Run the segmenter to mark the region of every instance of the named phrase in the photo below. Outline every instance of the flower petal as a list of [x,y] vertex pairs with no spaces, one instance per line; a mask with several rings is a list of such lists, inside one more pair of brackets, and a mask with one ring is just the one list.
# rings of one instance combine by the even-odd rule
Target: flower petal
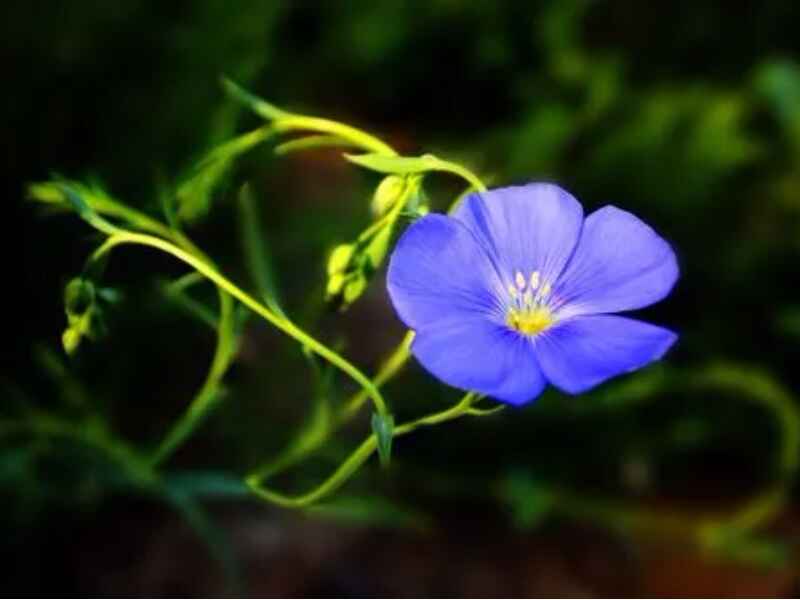
[[540,366],[548,380],[559,389],[572,394],[580,393],[614,376],[635,370],[661,358],[677,339],[677,335],[671,331],[654,325],[623,317],[607,315],[591,315],[572,318],[557,324],[536,338],[535,343]]
[[499,265],[503,267],[506,284],[518,271],[527,278],[536,270],[543,283],[552,283],[562,271],[577,244],[583,220],[583,211],[579,202],[570,194],[554,184],[542,183],[534,183],[526,185],[494,189],[487,192],[468,195],[452,215],[463,222],[490,251]]
[[391,257],[387,277],[387,287],[393,304],[400,318],[409,328],[418,330],[443,321],[460,320],[478,315],[488,321],[493,317],[503,319],[502,308],[498,303],[497,296],[502,289],[495,269],[486,252],[478,243],[468,229],[455,220],[441,215],[427,215],[410,226],[400,239]]
[[488,395],[500,401],[516,405],[527,403],[537,397],[546,385],[546,381],[539,367],[534,348],[530,340],[508,329],[481,319],[477,318],[460,322],[452,321],[418,332],[411,347],[412,352],[425,369],[444,382],[455,387]]
[[553,298],[554,308],[564,317],[585,314],[609,313],[645,307],[665,297],[672,288],[678,276],[678,268],[675,255],[669,244],[651,228],[632,214],[612,206],[606,206],[589,215],[585,221],[578,246],[555,287]]

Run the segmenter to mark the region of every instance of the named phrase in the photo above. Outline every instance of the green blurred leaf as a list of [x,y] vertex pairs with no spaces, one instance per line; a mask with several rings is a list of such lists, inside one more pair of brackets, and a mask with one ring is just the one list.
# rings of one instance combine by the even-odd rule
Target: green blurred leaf
[[765,63],[757,69],[754,79],[754,86],[757,92],[765,99],[796,146],[800,147],[800,65],[793,61],[787,60],[779,60]]
[[274,129],[270,126],[263,126],[257,129],[241,135],[215,148],[193,168],[188,178],[179,185],[176,194],[178,205],[177,215],[181,220],[192,222],[205,216],[210,208],[212,194],[231,168],[235,160],[240,156],[266,140],[274,134]]
[[399,504],[383,497],[363,494],[358,496],[345,496],[339,495],[331,500],[306,510],[309,514],[355,524],[417,530],[424,531],[431,527],[431,519],[417,510]]
[[519,471],[514,471],[507,476],[502,486],[502,495],[510,507],[515,525],[521,529],[530,529],[534,528],[543,522],[545,518],[549,516],[553,508],[555,497],[544,484],[538,481],[526,473]]
[[165,486],[179,493],[195,498],[245,498],[250,496],[249,489],[241,478],[226,472],[208,471],[176,471],[166,474],[163,479]]

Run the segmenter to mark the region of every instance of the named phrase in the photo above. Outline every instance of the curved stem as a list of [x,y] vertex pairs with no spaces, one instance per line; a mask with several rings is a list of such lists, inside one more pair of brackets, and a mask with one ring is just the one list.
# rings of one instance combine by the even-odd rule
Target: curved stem
[[220,316],[217,327],[217,343],[212,363],[206,378],[201,388],[189,406],[181,417],[173,426],[161,442],[151,457],[151,463],[156,466],[170,456],[195,429],[218,399],[220,394],[219,387],[221,382],[234,354],[234,335],[233,302],[231,296],[221,291],[219,295],[220,307]]
[[[400,343],[380,367],[378,372],[373,379],[376,386],[380,387],[393,378],[402,368],[406,363],[410,355],[410,347],[415,335],[414,331],[408,330]],[[365,389],[361,389],[352,396],[345,404],[336,418],[337,423],[342,423],[350,419],[354,414],[358,412],[365,402],[369,397]]]
[[[354,416],[368,399],[369,395],[363,387],[349,399],[333,418],[314,428],[312,433],[302,432],[296,437],[275,457],[263,463],[252,472],[251,476],[256,477],[260,480],[277,474],[293,466],[315,451],[329,439],[330,435]],[[399,345],[382,365],[372,380],[378,389],[396,375],[409,358],[409,347],[415,332],[409,331]]]
[[299,130],[308,130],[337,136],[357,146],[373,152],[395,157],[396,153],[393,148],[378,138],[362,130],[334,121],[322,118],[297,115],[288,115],[274,121],[275,128],[280,131]]
[[479,192],[484,192],[488,191],[486,186],[477,175],[467,168],[460,164],[436,158],[439,164],[438,170],[452,173],[461,177],[469,183],[473,188]]
[[216,284],[218,288],[229,294],[280,330],[304,345],[323,358],[340,369],[361,385],[368,392],[374,403],[377,412],[384,415],[388,413],[384,400],[376,386],[358,369],[348,361],[311,336],[287,319],[282,318],[265,307],[226,278],[210,265],[169,242],[153,236],[126,232],[119,232],[110,236],[106,241],[92,256],[92,260],[98,259],[117,245],[128,244],[136,244],[155,248],[173,256],[190,266]]
[[[151,457],[152,464],[157,465],[170,456],[197,427],[219,397],[219,385],[232,360],[234,352],[234,334],[233,299],[222,290],[218,289],[220,316],[216,323],[217,341],[210,369],[201,387],[186,410],[165,436]],[[186,251],[213,266],[211,259],[201,250],[180,230],[168,227],[154,219],[109,197],[100,197],[93,207],[99,213],[120,218],[141,229],[172,240]],[[205,278],[196,271],[186,275],[172,284],[178,293],[197,282],[198,277]],[[112,235],[123,235],[121,231]]]
[[[246,482],[254,494],[261,499],[286,508],[301,508],[314,503],[335,491],[340,487],[364,464],[377,448],[377,439],[375,434],[371,434],[359,446],[324,482],[309,492],[295,496],[286,495],[272,490],[263,486],[263,477],[257,473],[246,477]],[[398,426],[394,430],[394,436],[401,436],[410,433],[420,427],[432,425],[455,419],[468,414],[470,406],[476,399],[476,395],[470,391],[458,403],[447,409]]]

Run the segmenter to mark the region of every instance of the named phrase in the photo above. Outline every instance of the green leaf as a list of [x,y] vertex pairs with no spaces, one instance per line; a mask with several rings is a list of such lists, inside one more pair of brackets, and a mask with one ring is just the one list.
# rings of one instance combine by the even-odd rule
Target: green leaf
[[232,596],[241,596],[242,582],[241,569],[231,544],[224,531],[216,526],[202,506],[182,490],[174,487],[165,486],[163,496],[181,515],[192,530],[206,545],[211,554],[220,564],[224,570],[227,586]]
[[211,471],[180,471],[167,474],[164,478],[164,484],[171,489],[194,498],[244,498],[249,496],[249,489],[240,477],[235,477],[227,473]]
[[443,162],[431,154],[427,154],[417,157],[390,156],[376,153],[358,155],[346,154],[344,155],[347,160],[361,166],[380,173],[400,175],[406,175],[441,169]]
[[706,547],[720,557],[762,567],[778,568],[786,565],[791,557],[791,552],[786,543],[773,539],[761,536],[755,536],[740,529],[723,526],[706,533],[704,540]]
[[193,169],[191,174],[178,188],[176,194],[178,201],[178,217],[183,220],[191,222],[204,216],[208,213],[211,202],[211,195],[231,168],[235,160],[243,154],[266,140],[275,133],[271,126],[263,126],[232,139],[211,150]]
[[485,186],[471,171],[456,163],[443,160],[431,154],[427,154],[417,157],[411,157],[395,156],[377,153],[356,155],[344,154],[346,159],[358,165],[380,173],[399,175],[406,175],[421,174],[431,171],[447,172],[458,176],[469,182],[476,190],[485,190]]
[[274,151],[276,155],[285,155],[295,152],[326,147],[355,147],[354,143],[335,135],[319,134],[321,135],[310,135],[288,141],[281,144],[275,147]]
[[375,412],[372,417],[371,423],[373,431],[377,439],[377,447],[381,463],[384,467],[388,465],[390,461],[391,451],[394,429],[394,419],[392,415],[382,415]]
[[115,233],[119,229],[102,217],[93,207],[91,203],[96,202],[103,204],[105,200],[98,191],[84,185],[65,181],[58,180],[56,181],[35,183],[28,186],[28,195],[30,199],[51,205],[71,208],[84,220],[96,229],[108,235]]
[[95,216],[95,212],[84,199],[82,195],[75,189],[67,185],[61,185],[61,188],[64,193],[64,197],[80,217],[88,221]]
[[313,515],[345,522],[363,525],[409,529],[425,531],[432,525],[429,517],[418,511],[398,504],[380,496],[340,496],[310,508],[306,511]]
[[221,83],[224,90],[230,97],[239,102],[258,115],[270,121],[279,119],[291,116],[291,114],[278,108],[246,90],[230,79],[223,76],[221,79]]
[[48,181],[49,182],[38,182],[29,185],[27,189],[28,198],[45,204],[59,206],[67,206],[68,202],[62,189],[56,183]]
[[242,242],[247,265],[251,276],[261,297],[269,309],[278,315],[285,316],[280,299],[276,277],[267,243],[260,226],[261,222],[256,199],[249,183],[241,187],[239,194],[239,221]]
[[503,494],[511,508],[515,525],[521,529],[532,529],[541,523],[552,511],[554,504],[555,496],[541,483],[526,473],[517,471],[509,474],[503,487]]
[[756,73],[754,83],[756,90],[766,101],[796,145],[800,145],[800,66],[790,61],[777,61],[767,63],[760,67]]

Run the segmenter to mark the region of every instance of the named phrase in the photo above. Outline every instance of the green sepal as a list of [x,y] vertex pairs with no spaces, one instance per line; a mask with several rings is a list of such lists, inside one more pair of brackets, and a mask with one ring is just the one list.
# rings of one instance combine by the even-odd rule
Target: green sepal
[[374,412],[371,421],[371,425],[377,441],[377,448],[382,466],[387,467],[390,461],[392,444],[394,429],[394,420],[393,416],[389,414],[383,415]]

